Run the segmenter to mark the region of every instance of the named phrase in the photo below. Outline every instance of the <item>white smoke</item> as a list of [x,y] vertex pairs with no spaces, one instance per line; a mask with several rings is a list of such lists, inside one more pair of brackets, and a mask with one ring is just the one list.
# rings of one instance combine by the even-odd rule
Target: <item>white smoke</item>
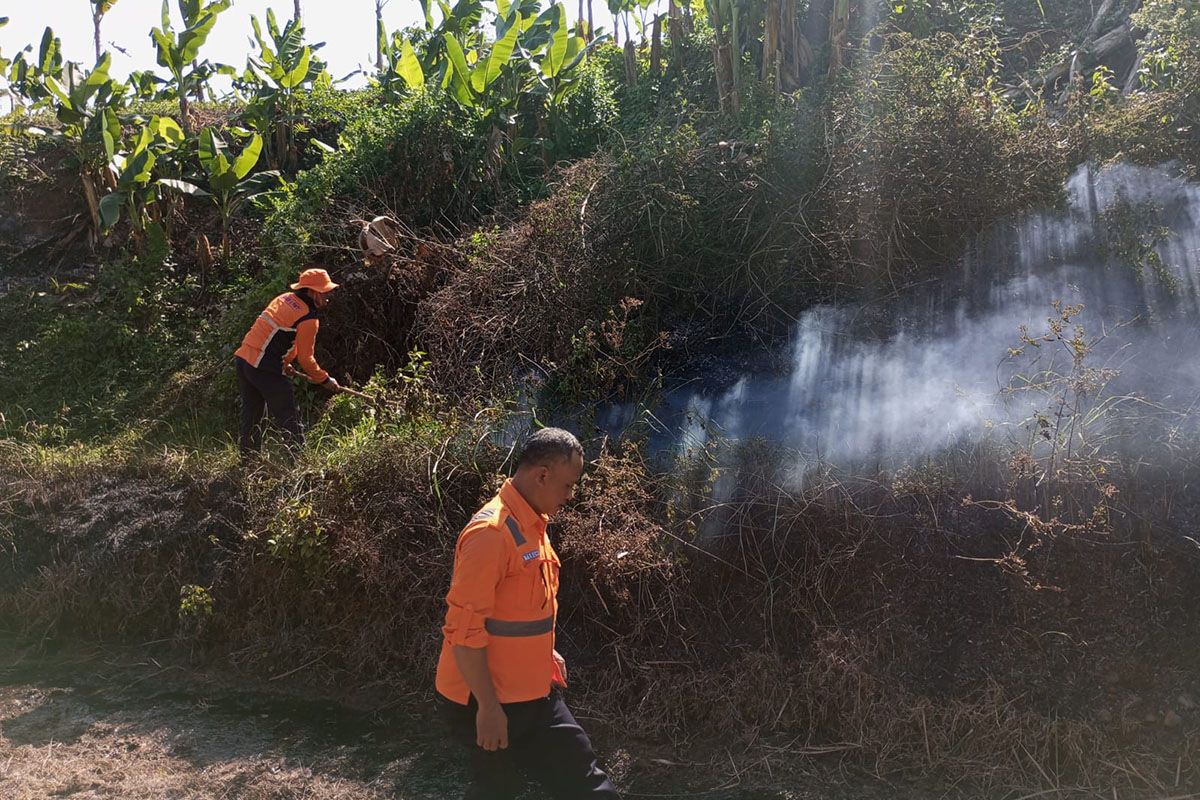
[[[735,441],[763,437],[795,449],[803,461],[822,461],[849,466],[893,464],[933,452],[955,442],[985,435],[995,424],[1012,425],[1031,410],[1001,397],[1013,366],[1005,361],[1009,348],[1019,344],[1022,325],[1032,333],[1045,331],[1052,301],[1084,305],[1080,320],[1090,336],[1110,333],[1094,358],[1121,365],[1121,389],[1190,409],[1200,395],[1200,340],[1194,330],[1200,318],[1200,188],[1175,177],[1171,169],[1117,165],[1098,170],[1083,168],[1068,181],[1066,210],[1034,214],[983,237],[963,258],[958,273],[939,287],[910,295],[890,309],[891,331],[883,338],[865,331],[863,308],[823,307],[808,310],[797,324],[788,353],[789,368],[781,374],[747,373],[723,389],[672,391],[652,414],[676,453],[703,446],[715,434]],[[1118,203],[1140,210],[1153,209],[1151,222],[1170,232],[1153,248],[1176,283],[1113,256],[1110,210]],[[600,419],[603,427],[623,427],[637,412],[628,406],[610,410]]]

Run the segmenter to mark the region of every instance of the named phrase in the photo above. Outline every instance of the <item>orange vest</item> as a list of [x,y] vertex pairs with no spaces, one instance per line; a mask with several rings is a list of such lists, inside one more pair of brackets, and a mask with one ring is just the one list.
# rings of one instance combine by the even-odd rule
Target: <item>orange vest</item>
[[443,643],[437,669],[436,688],[445,697],[462,705],[468,702],[470,691],[458,668],[453,655],[454,646],[486,648],[487,662],[498,699],[502,704],[545,698],[558,671],[553,659],[560,562],[546,535],[547,517],[536,513],[508,480],[497,495],[477,513],[459,535],[443,632]]
[[283,366],[298,359],[310,381],[320,383],[328,379],[328,373],[321,369],[314,356],[314,347],[319,324],[319,313],[295,292],[287,292],[273,299],[255,321],[243,340],[235,355],[254,367],[275,373],[281,373]]

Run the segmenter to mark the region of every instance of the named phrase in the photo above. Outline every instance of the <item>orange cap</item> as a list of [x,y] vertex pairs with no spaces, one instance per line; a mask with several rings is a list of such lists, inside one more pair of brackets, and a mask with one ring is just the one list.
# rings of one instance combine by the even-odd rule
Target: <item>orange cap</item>
[[325,269],[314,268],[305,270],[300,274],[298,282],[291,284],[290,288],[294,290],[307,289],[323,293],[338,288],[339,284],[333,282]]

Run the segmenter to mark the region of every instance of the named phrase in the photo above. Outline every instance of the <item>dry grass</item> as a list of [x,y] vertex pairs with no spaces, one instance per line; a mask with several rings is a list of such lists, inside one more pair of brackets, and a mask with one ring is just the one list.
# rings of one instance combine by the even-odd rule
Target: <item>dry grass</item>
[[[556,523],[564,566],[560,646],[571,662],[576,704],[606,730],[684,748],[696,758],[747,765],[762,760],[783,771],[836,765],[886,778],[934,780],[968,796],[1018,797],[1037,792],[1096,792],[1123,797],[1177,795],[1200,786],[1200,765],[1193,759],[1197,712],[1180,698],[1196,694],[1196,619],[1189,601],[1200,585],[1197,557],[1141,526],[1157,526],[1150,485],[1120,495],[1143,510],[1137,522],[1107,533],[1050,537],[1021,552],[1022,570],[1007,569],[1023,530],[1018,519],[961,500],[995,479],[982,469],[957,478],[953,460],[887,481],[823,476],[800,490],[785,488],[769,447],[746,455],[737,488],[727,502],[713,503],[700,468],[671,478],[648,471],[636,449],[600,453],[574,505]],[[41,568],[6,574],[0,609],[37,636],[82,631],[107,637],[173,638],[199,658],[232,665],[281,686],[384,698],[386,704],[410,704],[428,697],[454,537],[461,522],[495,489],[505,452],[488,443],[481,424],[449,424],[438,434],[394,433],[334,460],[284,469],[267,464],[229,484],[183,475],[164,486],[132,476],[121,482],[82,470],[79,481],[59,484],[42,504],[22,505],[18,550],[43,553]],[[196,583],[212,592],[212,616],[179,617],[179,585]],[[115,500],[123,523],[91,521],[88,510]],[[187,510],[177,518],[155,518],[166,507]],[[1116,506],[1113,517],[1133,521],[1130,507]],[[50,529],[57,546],[36,551]],[[290,549],[270,543],[290,530]],[[307,556],[298,543],[313,535],[315,544]]]
[[31,800],[61,796],[139,800],[236,797],[248,800],[300,799],[327,800],[368,800],[395,796],[383,782],[345,775],[344,756],[334,749],[322,752],[304,744],[285,746],[271,724],[251,714],[233,724],[205,712],[205,708],[178,702],[160,702],[149,708],[135,702],[118,712],[98,709],[69,689],[7,686],[0,690],[0,795],[13,800]]

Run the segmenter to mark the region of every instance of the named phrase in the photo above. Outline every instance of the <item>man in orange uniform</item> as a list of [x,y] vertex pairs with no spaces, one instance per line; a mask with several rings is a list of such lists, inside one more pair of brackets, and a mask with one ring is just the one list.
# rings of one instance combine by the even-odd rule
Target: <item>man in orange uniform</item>
[[290,364],[298,359],[308,379],[331,391],[338,391],[337,381],[320,367],[314,356],[314,346],[319,327],[320,311],[328,304],[328,293],[337,287],[325,269],[311,268],[302,272],[297,283],[291,284],[292,291],[275,297],[256,319],[234,355],[242,404],[239,443],[243,454],[258,450],[261,445],[264,406],[284,432],[289,447],[295,448],[303,443],[303,433],[297,406],[289,377],[296,373]]
[[564,800],[583,798],[619,798],[615,788],[599,767],[589,739],[565,705],[558,688],[566,686],[566,666],[554,646],[559,560],[547,537],[548,518],[572,498],[583,469],[583,451],[577,439],[567,431],[547,427],[532,435],[518,457],[515,476],[470,521],[458,538],[436,681],[440,710],[454,738],[470,750],[472,781],[465,796],[468,800],[503,800],[516,797],[523,788],[522,771],[534,778],[550,796]]

